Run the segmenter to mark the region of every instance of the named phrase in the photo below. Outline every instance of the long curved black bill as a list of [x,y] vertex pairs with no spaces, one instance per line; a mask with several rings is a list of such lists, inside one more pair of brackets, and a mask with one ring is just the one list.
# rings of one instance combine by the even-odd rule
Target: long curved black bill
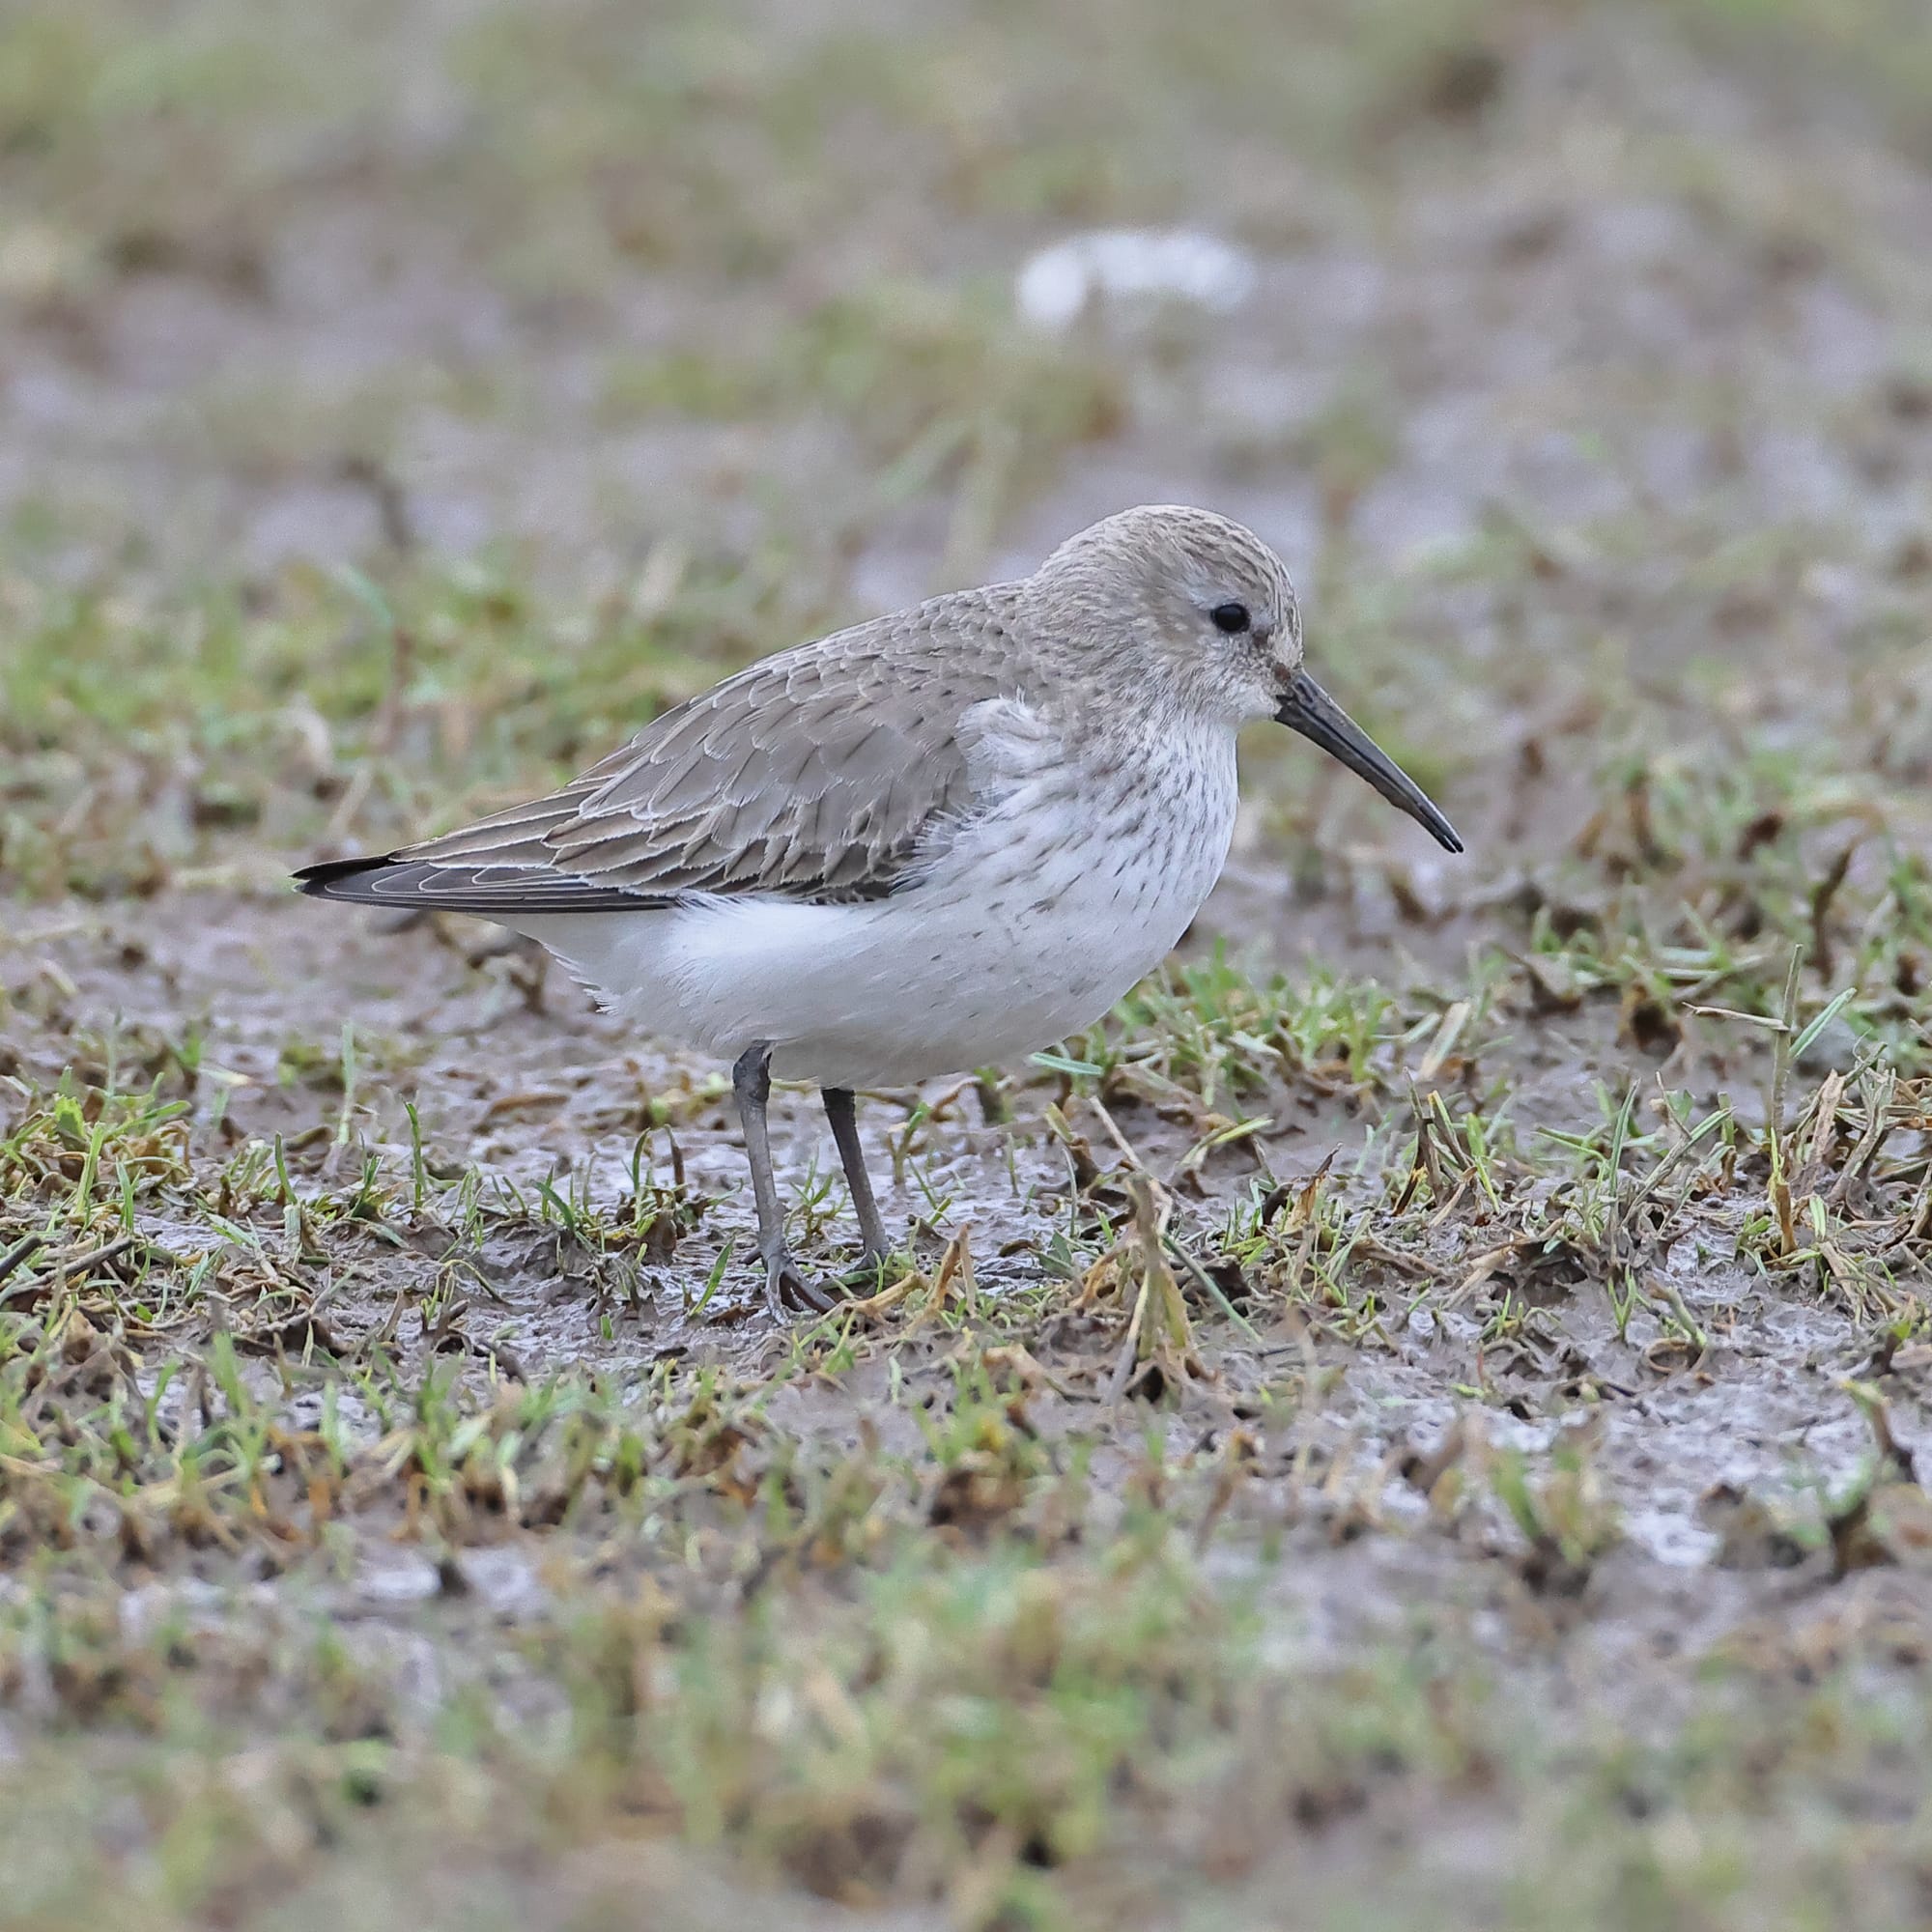
[[1464,849],[1460,837],[1429,797],[1305,671],[1294,673],[1275,714],[1277,720],[1325,751],[1367,781],[1382,796],[1424,826],[1446,850],[1459,853]]

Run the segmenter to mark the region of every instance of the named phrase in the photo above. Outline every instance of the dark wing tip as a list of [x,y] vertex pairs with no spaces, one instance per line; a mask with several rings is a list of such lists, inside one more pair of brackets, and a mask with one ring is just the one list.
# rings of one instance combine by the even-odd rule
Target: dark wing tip
[[354,881],[364,880],[391,867],[396,862],[394,853],[376,856],[341,859],[315,863],[296,870],[293,877],[300,893],[313,897],[367,901],[368,886],[360,893],[342,890]]
[[677,902],[677,895],[640,893],[541,867],[502,864],[462,864],[416,860],[399,852],[374,857],[321,862],[299,869],[293,877],[302,895],[327,900],[367,905],[467,913],[513,923],[520,917],[547,914],[656,910]]

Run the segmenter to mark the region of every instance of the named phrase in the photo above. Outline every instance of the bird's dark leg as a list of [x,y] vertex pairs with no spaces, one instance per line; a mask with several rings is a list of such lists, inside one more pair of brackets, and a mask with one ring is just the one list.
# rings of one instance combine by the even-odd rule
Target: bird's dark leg
[[823,1312],[833,1306],[829,1297],[806,1281],[790,1256],[784,1240],[782,1216],[770,1153],[767,1122],[771,1044],[761,1041],[745,1050],[733,1066],[733,1089],[745,1135],[758,1227],[759,1249],[766,1268],[766,1300],[774,1315],[783,1320],[789,1306]]
[[854,1094],[848,1089],[825,1088],[822,1096],[861,1230],[866,1261],[875,1266],[889,1256],[891,1248],[870,1182],[857,1130]]

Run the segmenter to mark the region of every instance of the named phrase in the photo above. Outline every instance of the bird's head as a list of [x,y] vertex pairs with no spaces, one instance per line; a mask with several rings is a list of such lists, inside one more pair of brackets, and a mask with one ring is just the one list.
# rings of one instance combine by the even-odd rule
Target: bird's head
[[1231,727],[1271,717],[1329,752],[1428,830],[1447,850],[1462,851],[1462,842],[1442,813],[1305,670],[1299,611],[1287,569],[1270,546],[1243,526],[1214,513],[1184,506],[1145,506],[1106,519],[1065,542],[1033,579],[1042,616],[1061,637],[1085,636],[1127,675],[1151,676],[1159,687],[1137,696],[1143,702],[1168,696],[1193,712],[1224,720]]

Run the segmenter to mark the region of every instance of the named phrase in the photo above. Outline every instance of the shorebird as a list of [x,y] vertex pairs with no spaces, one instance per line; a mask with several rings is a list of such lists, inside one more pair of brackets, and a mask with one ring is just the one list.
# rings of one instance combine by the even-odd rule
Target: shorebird
[[1455,852],[1463,845],[1441,811],[1307,673],[1293,585],[1276,553],[1245,527],[1199,508],[1149,505],[1111,517],[1068,539],[1028,578],[952,593],[767,657],[652,721],[628,744],[560,791],[387,855],[313,864],[296,877],[317,898],[478,914],[542,944],[614,1012],[659,1037],[731,1061],[771,1308],[832,1306],[788,1253],[765,1114],[773,1077],[819,1087],[870,1264],[892,1251],[857,1137],[854,1092],[995,1065],[1048,1045],[1094,1021],[1175,947],[1223,868],[1236,813],[1236,735],[1246,723],[1272,717],[1333,754]]

